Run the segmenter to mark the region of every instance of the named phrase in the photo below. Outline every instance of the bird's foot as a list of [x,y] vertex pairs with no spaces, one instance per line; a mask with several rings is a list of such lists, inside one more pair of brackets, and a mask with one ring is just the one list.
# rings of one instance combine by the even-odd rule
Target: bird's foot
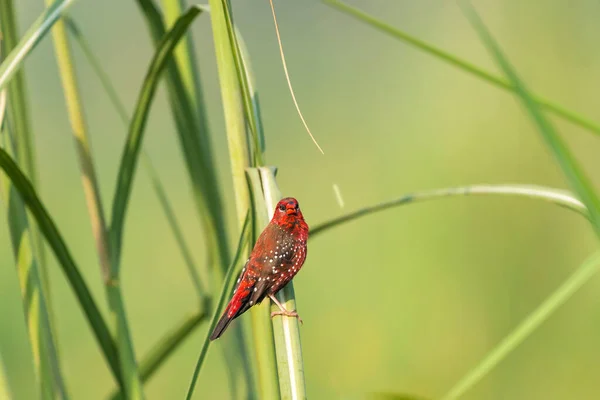
[[277,299],[274,295],[269,294],[269,296],[273,302],[277,305],[280,310],[281,311],[275,311],[271,312],[271,318],[272,318],[278,315],[291,317],[295,317],[302,325],[303,321],[295,310],[291,311],[287,310]]
[[272,318],[278,315],[290,317],[295,317],[302,325],[303,323],[303,321],[295,310],[294,311],[290,311],[283,309],[283,310],[271,312],[271,318]]

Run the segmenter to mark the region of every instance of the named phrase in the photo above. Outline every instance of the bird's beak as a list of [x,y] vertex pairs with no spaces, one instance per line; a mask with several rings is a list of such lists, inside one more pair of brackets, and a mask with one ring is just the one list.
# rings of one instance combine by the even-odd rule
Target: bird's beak
[[293,207],[290,207],[286,208],[286,214],[289,215],[296,215],[297,213],[295,208]]

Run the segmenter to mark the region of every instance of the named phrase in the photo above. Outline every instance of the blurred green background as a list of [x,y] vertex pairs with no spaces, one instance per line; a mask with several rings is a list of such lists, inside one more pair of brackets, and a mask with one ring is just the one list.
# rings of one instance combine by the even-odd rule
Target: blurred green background
[[[371,391],[408,392],[431,397],[441,396],[572,272],[598,245],[585,220],[548,204],[513,198],[450,198],[398,208],[337,228],[310,242],[307,264],[294,281],[299,309],[305,323],[301,328],[308,394],[311,399],[358,398]],[[356,208],[418,190],[476,183],[532,183],[564,188],[565,182],[516,98],[315,1],[276,1],[282,37],[295,92],[309,124],[326,153],[323,157],[311,143],[295,111],[283,76],[268,1],[232,1],[236,19],[250,52],[259,90],[267,141],[267,163],[278,166],[282,194],[297,197],[310,226]],[[526,83],[535,92],[599,121],[600,53],[598,49],[600,3],[591,0],[530,2],[485,0],[473,2]],[[599,397],[600,277],[595,277],[463,399],[590,399]],[[126,228],[122,280],[137,353],[141,354],[185,315],[195,310],[193,287],[146,175],[138,172]],[[51,41],[47,37],[27,60],[25,69],[35,135],[43,198],[78,261],[101,307],[106,303]],[[134,1],[106,0],[100,2],[80,0],[71,10],[131,111],[153,51],[146,26]],[[65,378],[74,399],[102,399],[113,389],[113,381],[77,304],[54,260],[50,257],[53,301]],[[404,30],[489,70],[498,71],[454,2],[357,0],[350,3]],[[16,399],[32,399],[35,387],[16,274],[7,229],[0,229],[0,349]],[[203,243],[163,86],[151,110],[145,147],[159,168],[198,263],[203,261]],[[78,47],[74,46],[77,65],[105,207],[112,197],[125,130]],[[195,39],[232,236],[237,232],[218,81],[208,16],[201,16],[194,24]],[[184,344],[147,386],[148,399],[184,397],[204,334],[203,326]],[[588,132],[552,118],[596,183],[600,185],[600,140]],[[198,383],[196,397],[226,398],[228,391],[219,344],[212,348]],[[22,33],[43,10],[42,0],[16,1]],[[339,208],[331,186],[339,184],[346,208]]]

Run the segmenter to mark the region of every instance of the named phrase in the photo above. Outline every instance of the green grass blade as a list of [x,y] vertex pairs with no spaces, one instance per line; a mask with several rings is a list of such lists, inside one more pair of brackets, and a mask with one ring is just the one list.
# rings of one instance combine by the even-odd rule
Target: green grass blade
[[[256,363],[256,369],[259,398],[272,399],[276,399],[280,398],[280,394],[278,372],[276,360],[273,327],[270,316],[271,302],[270,300],[254,306],[250,310],[252,325],[253,337],[254,341],[253,346]],[[248,168],[247,173],[249,188],[251,195],[255,223],[253,229],[254,236],[252,242],[255,243],[258,237],[264,228],[269,222],[269,216],[263,192],[260,174],[259,170],[255,168]]]
[[[175,50],[174,54],[175,62],[180,72],[182,82],[195,114],[199,128],[202,132],[208,132],[208,119],[205,113],[204,101],[198,63],[196,61],[196,54],[192,32],[189,31]],[[173,24],[178,17],[184,12],[186,0],[162,0],[163,8],[166,22],[168,26]],[[207,11],[206,7],[198,6],[205,11]]]
[[[302,352],[298,319],[291,317],[280,316],[272,319],[281,397],[283,399],[306,399],[306,392]],[[275,179],[275,169],[271,167],[259,167],[266,207],[269,213],[273,212],[277,203],[281,198],[281,194]],[[292,281],[281,290],[276,295],[281,304],[288,310],[297,310],[297,305]],[[271,311],[279,311],[278,307],[272,303]]]
[[[516,90],[510,82],[447,52],[415,37],[401,30],[383,22],[376,18],[356,8],[337,0],[323,0],[324,3],[373,27],[400,40],[440,59],[495,86],[511,91]],[[600,126],[599,124],[548,99],[535,95],[534,100],[546,110],[574,124],[590,131],[596,134],[600,134]]]
[[76,0],[56,0],[53,4],[44,11],[33,23],[23,36],[19,42],[0,65],[0,90],[4,89],[7,84],[15,73],[20,69],[24,60],[47,33],[52,26],[61,16]]
[[560,190],[530,185],[477,185],[438,189],[420,192],[410,193],[388,201],[359,209],[316,225],[310,232],[310,239],[330,229],[374,213],[399,206],[448,197],[481,195],[485,196],[492,195],[514,196],[542,200],[578,213],[586,218],[589,218],[586,207],[577,199],[567,192]]
[[555,129],[552,123],[546,118],[528,90],[506,58],[479,16],[469,3],[459,2],[463,11],[478,34],[480,38],[498,65],[509,79],[524,107],[532,119],[537,129],[562,170],[571,186],[587,208],[591,223],[596,233],[600,238],[600,200],[595,193],[591,183],[573,155]]
[[[216,282],[222,282],[224,272],[229,264],[229,251],[226,219],[224,214],[219,185],[215,172],[217,169],[213,160],[212,147],[208,129],[205,118],[199,118],[195,110],[193,102],[189,97],[180,71],[176,62],[169,62],[167,70],[167,86],[171,110],[175,121],[180,143],[198,211],[201,220],[207,247],[208,263],[214,272]],[[144,14],[154,42],[156,46],[165,33],[164,23],[160,12],[151,0],[136,0]],[[201,99],[196,98],[198,113],[205,115],[204,104],[200,103]],[[195,8],[204,11],[204,7],[196,5]]]
[[237,248],[235,255],[225,277],[223,286],[217,303],[215,308],[201,348],[198,360],[194,370],[188,391],[186,396],[186,400],[190,400],[193,394],[198,377],[206,356],[210,342],[210,336],[216,325],[221,315],[223,308],[226,304],[229,297],[233,290],[236,277],[239,276],[240,269],[235,267],[242,261],[243,251],[247,244],[250,234],[250,212],[247,212],[240,236],[238,241]]
[[140,92],[131,123],[124,151],[122,155],[117,182],[117,187],[113,201],[111,227],[110,231],[114,246],[115,258],[118,259],[120,254],[125,217],[131,191],[134,176],[137,165],[138,157],[145,131],[145,127],[151,104],[158,85],[160,75],[167,64],[175,47],[196,17],[200,13],[199,9],[194,7],[189,9],[174,25],[172,29],[166,34],[158,47],[145,77],[143,86]]
[[[172,205],[168,198],[167,193],[151,160],[147,153],[143,151],[142,156],[142,162],[149,177],[153,188],[158,198],[169,225],[189,272],[191,280],[201,303],[205,301],[207,290],[200,279],[190,250],[186,243]],[[80,46],[87,60],[96,74],[125,127],[128,129],[130,118],[114,86],[87,42],[83,33],[76,23],[70,17],[65,17],[65,22],[70,32]]]
[[[34,143],[30,121],[29,104],[25,87],[25,77],[23,71],[17,70],[7,87],[10,109],[9,113],[12,124],[11,130],[14,134],[15,142],[15,157],[24,172],[30,179],[34,187],[38,187],[38,177],[36,169]],[[27,228],[31,233],[32,245],[37,263],[37,267],[45,296],[45,304],[50,324],[50,330],[53,331],[54,321],[52,307],[51,294],[45,254],[42,236],[34,223]],[[0,28],[2,36],[2,56],[7,51],[13,50],[18,44],[18,30],[16,17],[12,0],[0,1]]]
[[493,349],[485,356],[484,360],[468,373],[445,395],[440,399],[445,400],[454,400],[459,398],[477,383],[486,375],[500,362],[528,337],[563,304],[587,282],[597,272],[600,261],[600,252],[597,252],[587,259],[583,264],[578,267],[574,273],[537,308]]
[[[8,178],[2,175],[2,199],[6,207],[6,214],[9,228],[11,243],[21,290],[23,309],[33,357],[34,369],[39,396],[43,399],[52,399],[56,396],[61,399],[68,398],[67,393],[56,350],[55,338],[50,325],[46,299],[47,295],[42,284],[38,261],[33,248],[32,235],[26,209],[20,196]],[[2,135],[3,147],[9,151],[14,151],[15,146],[9,130],[10,124],[6,124]]]
[[39,228],[56,257],[81,307],[101,349],[117,382],[122,383],[116,346],[111,336],[107,326],[73,258],[56,226],[37,195],[32,185],[6,151],[0,148],[0,167],[8,176],[20,195],[25,204],[34,217]]

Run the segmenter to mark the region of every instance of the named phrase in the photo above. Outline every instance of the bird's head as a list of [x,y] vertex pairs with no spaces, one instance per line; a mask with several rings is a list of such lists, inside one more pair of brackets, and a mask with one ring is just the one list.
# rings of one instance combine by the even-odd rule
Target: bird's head
[[293,226],[299,221],[304,221],[304,219],[297,200],[291,197],[288,197],[283,199],[278,202],[275,208],[274,214],[271,222],[283,227]]

